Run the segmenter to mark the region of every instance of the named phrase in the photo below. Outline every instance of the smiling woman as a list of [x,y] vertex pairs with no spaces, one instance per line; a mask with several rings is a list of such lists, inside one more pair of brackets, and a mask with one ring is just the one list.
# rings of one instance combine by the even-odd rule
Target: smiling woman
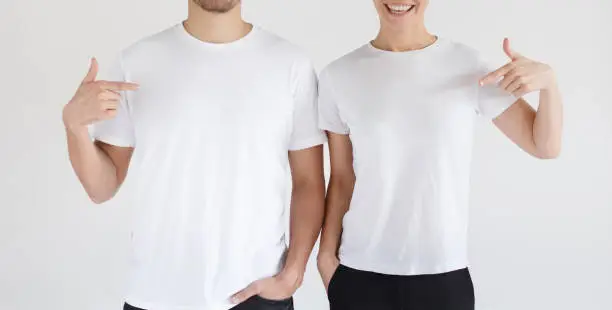
[[399,30],[400,29],[410,26],[417,26],[423,22],[425,11],[430,1],[428,0],[391,1],[385,0],[374,0],[375,5],[381,20],[381,27],[391,27]]
[[[425,27],[424,16],[429,2],[425,0],[396,1],[374,0],[380,18],[380,31],[375,39],[329,65],[321,74],[319,89],[320,127],[328,132],[331,158],[331,176],[327,199],[326,214],[319,255],[319,269],[326,285],[332,310],[400,309],[473,310],[475,305],[474,289],[468,268],[467,233],[470,170],[473,129],[478,115],[488,118],[517,145],[536,158],[555,158],[560,150],[562,112],[561,101],[554,74],[548,65],[531,60],[512,50],[509,40],[504,40],[503,49],[510,62],[493,73],[475,50],[462,44],[430,34]],[[520,97],[534,91],[540,91],[539,109],[537,113]],[[343,217],[350,208],[350,216]]]
[[402,15],[407,13],[411,11],[415,6],[411,4],[405,4],[401,3],[403,4],[385,4],[385,5],[390,12],[396,15]]

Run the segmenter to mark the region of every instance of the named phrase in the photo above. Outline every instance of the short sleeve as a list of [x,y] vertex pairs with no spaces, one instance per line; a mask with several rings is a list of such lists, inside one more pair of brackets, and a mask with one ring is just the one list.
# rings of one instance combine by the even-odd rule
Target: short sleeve
[[[105,143],[121,147],[134,147],[135,143],[134,130],[130,115],[130,111],[126,91],[121,91],[120,93],[122,98],[118,107],[116,116],[111,119],[95,123],[91,126],[90,131],[91,134],[94,139]],[[105,79],[113,81],[127,81],[123,69],[121,57],[118,57],[111,67]]]
[[[497,83],[483,86],[479,86],[478,94],[477,113],[489,119],[493,119],[497,117],[517,101],[517,98],[501,89],[498,87]],[[497,67],[489,65],[484,61],[479,60],[478,69],[478,77],[479,79],[496,70]]]
[[319,128],[328,131],[339,134],[349,134],[349,129],[346,123],[341,119],[339,109],[334,97],[333,88],[327,68],[321,73],[319,85]]
[[318,129],[317,95],[318,95],[316,74],[310,61],[304,60],[295,63],[292,72],[292,93],[294,102],[293,119],[293,126],[288,150],[293,151],[305,149],[325,143],[326,138],[323,132]]

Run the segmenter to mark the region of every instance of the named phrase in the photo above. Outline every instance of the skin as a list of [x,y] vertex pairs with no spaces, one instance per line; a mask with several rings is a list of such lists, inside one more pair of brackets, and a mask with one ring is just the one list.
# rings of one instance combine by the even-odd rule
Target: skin
[[[510,108],[493,120],[494,124],[513,142],[532,156],[543,159],[554,159],[560,154],[561,144],[563,114],[562,101],[554,73],[549,65],[529,59],[511,49],[509,39],[503,39],[503,50],[510,60],[506,65],[474,82],[482,86],[494,84],[519,98]],[[339,263],[337,253],[342,232],[342,220],[349,207],[355,181],[355,177],[352,164],[352,147],[349,135],[341,135],[328,132],[331,163],[331,175],[326,200],[324,224],[321,237],[321,243],[318,259],[318,268],[326,289]],[[407,51],[425,48],[435,42],[436,38],[425,29],[424,17],[429,0],[373,0],[380,19],[380,30],[378,35],[370,44],[380,49],[391,51]],[[415,6],[410,12],[400,16],[392,14],[386,4],[409,4]],[[534,91],[540,91],[538,108],[537,112],[521,97]]]
[[63,119],[66,130],[69,155],[72,166],[84,188],[92,201],[96,203],[102,203],[113,197],[125,178],[131,157],[133,152],[133,148],[116,147],[97,141],[92,143],[86,126],[92,123],[113,118],[116,114],[120,98],[118,91],[137,91],[138,84],[96,80],[98,69],[98,61],[94,58],[91,62],[91,66],[86,76],[80,85],[74,96],[63,109]]
[[[98,62],[93,58],[90,69],[73,97],[63,109],[63,119],[66,129],[69,155],[73,168],[87,193],[94,203],[103,203],[113,197],[125,179],[134,149],[114,146],[98,141],[91,141],[87,126],[95,122],[115,117],[120,98],[119,91],[137,91],[139,85],[132,83],[96,80],[98,69]],[[291,169],[293,185],[291,208],[290,244],[284,267],[278,275],[258,280],[229,298],[237,304],[255,295],[268,299],[277,300],[291,297],[301,284],[308,259],[319,233],[323,220],[325,188],[323,172],[323,149],[321,145],[307,149],[287,152]],[[226,43],[240,39],[251,31],[252,26],[244,21],[241,16],[240,0],[194,0],[189,2],[189,10],[188,17],[184,24],[187,31],[199,40],[212,43]]]

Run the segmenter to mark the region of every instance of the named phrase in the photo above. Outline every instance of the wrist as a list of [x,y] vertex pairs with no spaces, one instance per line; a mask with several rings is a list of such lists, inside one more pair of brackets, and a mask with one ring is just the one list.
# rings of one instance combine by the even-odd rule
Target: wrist
[[548,83],[546,83],[546,86],[541,90],[547,92],[556,91],[558,90],[558,86],[556,76],[553,71],[549,66],[549,70]]
[[320,248],[319,251],[317,258],[317,260],[327,260],[331,258],[336,259],[337,259],[337,250],[334,248],[326,249],[328,248]]
[[334,253],[319,253],[318,257],[317,258],[317,266],[320,270],[328,267],[329,266],[339,264],[339,260],[336,254]]
[[558,90],[558,86],[556,82],[557,81],[552,81],[554,82],[551,82],[544,88],[540,91],[547,93],[557,92]]
[[300,287],[302,283],[304,274],[304,270],[299,268],[293,267],[286,267],[280,272],[279,277],[279,279],[288,285],[296,289]]
[[72,112],[69,106],[70,105],[66,105],[63,110],[62,113],[62,120],[67,131],[76,135],[79,135],[83,133],[88,131],[87,126],[77,123],[73,121],[71,116]]

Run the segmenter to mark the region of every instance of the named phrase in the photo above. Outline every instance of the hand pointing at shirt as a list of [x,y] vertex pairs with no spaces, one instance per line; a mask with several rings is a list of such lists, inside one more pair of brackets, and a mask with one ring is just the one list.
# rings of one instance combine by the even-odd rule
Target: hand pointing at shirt
[[109,119],[114,117],[121,98],[120,91],[133,91],[138,89],[138,85],[133,83],[96,80],[98,72],[98,61],[93,57],[89,71],[79,87],[75,95],[65,107],[63,113],[64,122],[67,128],[84,127],[98,121]]
[[531,92],[556,88],[556,80],[554,72],[549,65],[535,61],[525,57],[511,49],[509,40],[505,38],[503,44],[504,51],[511,61],[507,64],[483,77],[480,81],[480,85],[482,86],[499,82],[498,86],[507,92],[512,94],[516,97],[521,97]]

